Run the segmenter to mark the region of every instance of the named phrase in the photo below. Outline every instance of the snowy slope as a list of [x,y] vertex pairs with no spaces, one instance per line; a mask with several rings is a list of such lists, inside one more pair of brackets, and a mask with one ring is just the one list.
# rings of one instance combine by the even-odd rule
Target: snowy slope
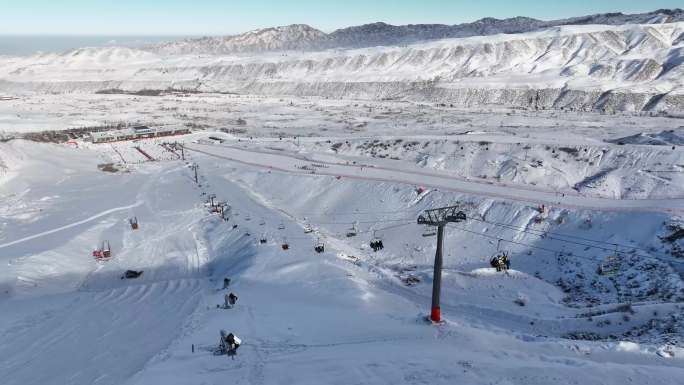
[[[681,115],[684,111],[684,26],[680,10],[637,15],[608,14],[548,23],[528,19],[484,20],[462,26],[364,26],[327,35],[303,25],[260,30],[239,36],[173,42],[156,51],[124,48],[84,48],[64,53],[0,58],[0,383],[9,385],[82,384],[534,384],[680,384],[684,369],[684,156]],[[446,226],[441,309],[445,322],[434,325],[424,319],[430,307],[435,249],[434,230],[415,223],[425,209],[459,204],[468,220]],[[191,128],[189,135],[98,144],[84,140],[87,130],[137,126]],[[215,353],[221,328],[237,334],[244,342],[235,359]],[[504,273],[491,268],[489,258],[505,250],[511,257],[511,270]],[[229,206],[225,220],[212,211],[209,202],[211,195]],[[92,253],[107,240],[114,257],[96,262]],[[229,290],[240,296],[235,309],[218,308]],[[127,269],[145,271],[138,279],[122,279]],[[368,244],[379,237],[385,248],[375,252]],[[325,50],[322,40],[350,48]],[[220,289],[226,276],[233,280],[228,291]],[[168,142],[184,143],[183,155]],[[134,230],[128,221],[135,216],[141,226]]]
[[[22,175],[0,184],[0,195],[14,200],[1,211],[0,259],[11,268],[2,271],[3,296],[0,300],[0,374],[5,384],[90,383],[110,384],[263,383],[490,383],[538,384],[559,383],[618,384],[626,382],[676,384],[683,371],[681,337],[684,324],[678,304],[684,284],[667,258],[667,246],[656,237],[668,215],[651,212],[637,214],[608,211],[599,217],[592,211],[553,207],[544,221],[535,224],[535,206],[437,190],[416,194],[415,185],[271,170],[266,166],[249,166],[212,156],[187,153],[199,165],[201,186],[196,186],[185,161],[170,160],[120,165],[128,172],[104,173],[97,170],[96,164],[118,159],[111,145],[92,145],[82,149],[12,140],[10,153],[38,155],[21,158],[12,167]],[[442,311],[448,322],[435,326],[422,321],[429,305],[434,238],[423,237],[414,219],[421,209],[461,201],[472,220],[447,230]],[[496,251],[497,237],[543,248],[510,245],[514,271],[498,275],[486,266],[488,257]],[[620,272],[610,278],[594,273],[607,252],[600,241],[618,242],[626,254]],[[237,333],[244,341],[235,360],[214,354],[220,328]],[[232,206],[229,222],[209,213],[203,202],[211,192]],[[216,309],[226,291],[216,290],[225,276],[232,277],[231,289],[241,297],[235,310]],[[526,232],[545,229],[571,236],[599,239],[588,247]],[[89,253],[103,238],[111,241],[115,258],[105,263],[95,263]],[[367,247],[371,236],[382,236],[387,248],[375,254]],[[138,280],[120,280],[123,269],[143,269],[146,273]],[[353,222],[358,222],[360,235],[348,239],[344,234]],[[135,214],[141,222],[140,230],[132,231],[125,220]],[[526,231],[498,227],[480,221],[513,223]],[[324,254],[312,251],[318,238],[326,245]],[[305,222],[317,228],[317,233],[304,234]],[[409,287],[403,282],[408,275],[418,280]],[[561,256],[543,250],[564,248]],[[615,291],[613,280],[629,290]]]

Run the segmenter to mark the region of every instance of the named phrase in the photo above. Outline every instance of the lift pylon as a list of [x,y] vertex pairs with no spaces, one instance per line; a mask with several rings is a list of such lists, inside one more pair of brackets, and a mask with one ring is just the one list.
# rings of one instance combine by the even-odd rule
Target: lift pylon
[[434,322],[441,322],[441,317],[440,300],[442,268],[443,262],[443,250],[444,226],[448,223],[458,223],[466,220],[466,214],[461,210],[461,206],[451,206],[441,208],[426,210],[417,218],[417,223],[421,225],[433,226],[437,226],[437,244],[434,267],[432,299],[432,303],[430,319]]

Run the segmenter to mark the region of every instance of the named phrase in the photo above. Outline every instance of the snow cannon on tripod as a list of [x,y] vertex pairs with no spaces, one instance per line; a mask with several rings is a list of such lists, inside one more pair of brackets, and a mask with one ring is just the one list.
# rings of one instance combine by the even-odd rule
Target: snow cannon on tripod
[[242,340],[232,333],[229,333],[224,330],[220,330],[220,342],[219,344],[218,353],[222,355],[224,354],[230,356],[234,359],[234,357],[237,353],[237,349],[241,346]]

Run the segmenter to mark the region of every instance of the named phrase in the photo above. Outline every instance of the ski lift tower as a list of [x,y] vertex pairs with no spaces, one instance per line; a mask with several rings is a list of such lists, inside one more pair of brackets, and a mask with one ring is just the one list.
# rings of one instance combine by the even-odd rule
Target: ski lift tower
[[194,177],[195,183],[199,185],[198,172],[198,164],[194,163],[190,165],[190,167],[194,172]]
[[434,267],[431,316],[430,319],[434,322],[441,322],[440,302],[441,282],[443,259],[443,250],[444,226],[448,223],[458,223],[466,220],[466,214],[460,210],[460,205],[427,210],[417,218],[418,225],[437,226],[437,244]]

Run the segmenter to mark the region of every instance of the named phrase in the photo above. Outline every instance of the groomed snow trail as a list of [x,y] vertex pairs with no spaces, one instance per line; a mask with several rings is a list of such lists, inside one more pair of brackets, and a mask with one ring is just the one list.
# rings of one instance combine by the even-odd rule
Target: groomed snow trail
[[[673,213],[684,213],[684,199],[636,199],[624,200],[568,195],[562,196],[544,191],[534,191],[507,186],[500,186],[456,179],[429,173],[422,173],[360,165],[352,165],[315,161],[329,167],[316,169],[315,174],[344,177],[364,180],[418,185],[442,190],[531,203],[535,205],[543,204],[578,209],[589,209],[599,211],[643,211]],[[283,154],[275,154],[236,148],[234,147],[194,144],[185,146],[188,150],[223,159],[251,166],[298,174],[311,174],[311,172],[299,169],[303,161],[296,157]]]
[[[529,274],[496,275],[447,266],[444,276],[443,313],[448,322],[434,326],[423,321],[429,301],[429,275],[421,275],[421,284],[407,288],[381,259],[389,253],[412,252],[404,267],[419,269],[434,255],[414,228],[386,235],[387,249],[373,256],[365,247],[370,232],[351,240],[340,235],[321,218],[310,218],[322,222],[320,233],[303,234],[300,210],[315,203],[318,209],[343,210],[354,202],[363,201],[359,211],[387,210],[419,199],[411,186],[397,187],[396,180],[417,178],[423,175],[378,169],[366,179],[366,171],[331,163],[326,171],[350,174],[347,184],[328,176],[312,178],[295,168],[302,160],[243,151],[225,156],[218,149],[190,155],[200,166],[200,186],[193,183],[188,165],[181,162],[156,162],[139,166],[135,172],[107,175],[110,183],[94,191],[103,205],[118,197],[107,211],[95,203],[80,206],[79,215],[94,217],[111,212],[101,223],[51,233],[57,246],[44,253],[29,253],[31,242],[14,243],[3,250],[30,254],[12,261],[18,272],[32,273],[37,286],[24,289],[43,294],[38,297],[0,299],[0,376],[7,385],[84,384],[241,384],[454,383],[547,385],[551,383],[616,384],[654,382],[675,385],[684,371],[684,362],[678,358],[664,360],[647,347],[629,351],[612,342],[572,341],[558,337],[570,327],[588,325],[585,318],[572,318],[578,311],[562,306],[559,288]],[[244,341],[235,360],[213,354],[221,328],[237,334]],[[61,228],[54,218],[48,223],[27,223],[10,234],[19,240]],[[115,258],[104,264],[96,264],[90,255],[92,243],[102,238],[112,241]],[[204,202],[210,193],[233,207],[227,222],[210,213]],[[219,290],[224,276],[233,279],[229,290],[240,296],[236,308],[229,310],[217,309],[227,291]],[[507,203],[489,210],[495,219],[519,215],[523,205]],[[66,192],[88,184],[87,176],[63,182]],[[135,280],[119,279],[125,269],[143,269],[145,275]],[[531,299],[525,308],[511,302],[519,293]],[[325,253],[315,253],[312,247],[320,235],[326,246]],[[131,215],[137,216],[141,227],[133,232],[126,220]],[[143,203],[120,212],[122,201]],[[287,172],[268,173],[271,164]],[[620,213],[614,215],[644,217],[650,214]],[[76,290],[68,291],[72,282],[83,282]],[[439,183],[450,185],[449,178],[436,178]],[[434,204],[432,194],[422,204]],[[646,317],[650,309],[635,309]]]
[[[201,180],[208,192],[215,192],[231,204],[233,213],[225,231],[241,233],[254,250],[254,256],[242,256],[223,266],[224,271],[213,276],[217,289],[224,275],[234,279],[228,291],[218,290],[206,296],[202,305],[203,321],[187,332],[167,351],[130,380],[130,384],[140,385],[153,383],[178,384],[192,383],[219,384],[229,381],[238,384],[434,383],[439,384],[467,383],[482,384],[501,382],[532,384],[566,383],[571,378],[587,384],[599,384],[609,377],[615,381],[644,380],[646,372],[670,383],[669,377],[681,372],[684,364],[677,362],[668,366],[651,357],[618,353],[594,345],[539,336],[515,329],[520,324],[528,324],[532,317],[519,317],[488,305],[492,296],[486,291],[469,293],[482,301],[482,306],[452,306],[445,303],[444,312],[449,321],[441,326],[430,326],[422,321],[428,301],[425,296],[378,272],[372,265],[350,263],[336,254],[355,250],[346,241],[326,238],[326,252],[317,255],[312,248],[317,234],[303,234],[301,223],[280,211],[275,203],[262,200],[241,183],[241,172],[231,173],[232,164],[221,166],[209,157],[196,158],[205,177]],[[235,333],[244,341],[235,360],[213,354],[221,328]],[[225,310],[215,308],[229,290],[241,297],[235,309]],[[500,290],[522,280],[498,280],[494,275],[489,285]],[[493,319],[509,316],[512,323],[500,322],[493,328]],[[547,325],[540,325],[539,330],[551,329],[556,321],[550,320]],[[257,242],[263,233],[267,239],[266,245]],[[289,243],[289,251],[281,250],[281,243]],[[637,361],[644,370],[632,368]],[[577,354],[587,349],[591,354]]]
[[101,291],[62,294],[21,301],[0,301],[1,326],[0,337],[0,371],[5,385],[51,384],[120,384],[140,369],[149,358],[166,348],[196,306],[203,283],[199,280],[187,279],[147,284],[139,284]]

